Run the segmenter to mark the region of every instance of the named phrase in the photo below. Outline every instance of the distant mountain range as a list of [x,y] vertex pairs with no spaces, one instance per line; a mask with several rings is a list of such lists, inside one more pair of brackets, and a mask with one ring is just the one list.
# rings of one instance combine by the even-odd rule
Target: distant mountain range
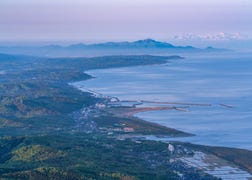
[[88,45],[82,44],[75,44],[67,47],[70,48],[172,48],[176,47],[171,44],[165,42],[161,42],[150,39],[146,39],[144,40],[140,40],[132,42],[126,42],[128,41],[122,42],[109,42],[97,44],[92,44]]
[[139,54],[148,54],[171,53],[178,53],[209,52],[218,52],[227,51],[224,49],[217,49],[212,47],[208,47],[204,49],[202,49],[190,46],[175,46],[171,44],[166,42],[162,42],[151,39],[143,39],[145,40],[140,40],[132,42],[124,41],[126,42],[110,42],[95,44],[81,44],[83,43],[68,45],[70,46],[51,45],[39,47],[29,47],[25,46],[13,47],[0,47],[0,53],[17,54],[31,55],[44,56],[97,56],[104,55]]
[[144,48],[160,48],[179,49],[187,49],[185,50],[192,49],[190,50],[195,49],[193,50],[200,49],[190,46],[175,46],[171,44],[166,42],[162,42],[151,39],[143,39],[145,40],[140,40],[132,42],[125,41],[123,42],[110,42],[95,44],[85,44],[81,43],[77,44],[73,44],[69,46],[66,46],[52,45],[41,47],[43,48],[62,49],[60,48],[69,49],[83,49],[102,48]]

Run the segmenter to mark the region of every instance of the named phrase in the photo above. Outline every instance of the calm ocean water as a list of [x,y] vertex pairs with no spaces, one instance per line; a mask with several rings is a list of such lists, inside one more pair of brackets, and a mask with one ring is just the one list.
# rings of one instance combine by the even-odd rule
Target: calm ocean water
[[[197,136],[185,138],[172,139],[207,145],[212,145],[252,149],[252,54],[233,53],[227,54],[209,56],[203,55],[191,55],[182,60],[174,60],[164,65],[144,66],[110,69],[88,71],[87,73],[97,78],[86,81],[74,83],[76,86],[83,85],[87,88],[97,91],[103,94],[118,97],[122,100],[143,100],[196,103],[209,103],[213,105],[209,107],[190,107],[188,112],[176,111],[177,110],[165,111],[157,111],[141,113],[136,115],[143,119],[194,134]],[[234,108],[226,108],[218,104],[225,104],[232,105]]]

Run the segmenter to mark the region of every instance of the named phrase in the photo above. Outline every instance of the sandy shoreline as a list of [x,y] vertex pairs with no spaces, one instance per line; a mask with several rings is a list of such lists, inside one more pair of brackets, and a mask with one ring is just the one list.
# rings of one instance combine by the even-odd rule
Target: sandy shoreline
[[115,114],[118,115],[119,115],[127,117],[133,116],[138,113],[144,112],[153,111],[168,110],[175,109],[175,107],[140,107],[138,108],[124,108],[120,110],[119,111],[123,114],[119,114],[118,112],[117,113],[115,108]]

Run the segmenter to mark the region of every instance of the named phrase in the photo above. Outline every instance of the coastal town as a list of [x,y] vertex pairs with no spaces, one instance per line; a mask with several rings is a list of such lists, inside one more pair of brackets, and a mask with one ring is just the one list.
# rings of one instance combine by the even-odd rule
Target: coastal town
[[[162,110],[174,110],[188,112],[191,105],[192,106],[211,107],[213,104],[191,103],[167,102],[146,101],[142,100],[138,101],[126,100],[121,100],[118,98],[106,96],[89,89],[88,92],[92,92],[92,95],[102,100],[94,105],[94,106],[82,109],[81,114],[79,114],[76,123],[78,124],[78,128],[82,127],[82,130],[89,132],[94,132],[104,134],[109,137],[118,140],[123,141],[130,139],[139,144],[146,140],[150,139],[167,143],[167,151],[170,155],[170,159],[166,162],[167,166],[178,167],[174,172],[183,179],[186,169],[182,168],[182,166],[188,166],[188,168],[195,168],[214,177],[226,180],[235,179],[240,180],[244,180],[252,178],[251,174],[234,164],[230,165],[230,163],[224,159],[212,154],[192,148],[186,144],[186,146],[178,142],[173,141],[171,137],[172,137],[170,132],[169,135],[163,135],[159,138],[161,134],[154,137],[156,138],[149,138],[149,135],[139,134],[139,127],[135,128],[128,123],[129,119],[136,119],[134,115],[140,112]],[[218,104],[218,106],[228,108],[233,108],[233,106],[224,104]],[[194,136],[191,134],[176,134],[175,136]],[[100,116],[103,120],[102,125],[98,124]],[[83,87],[77,87],[82,90],[87,90],[87,89]],[[109,115],[110,119],[106,120],[105,116]],[[120,118],[130,118],[127,120],[120,120]],[[152,167],[156,162],[150,161]],[[111,119],[118,118],[116,122]]]

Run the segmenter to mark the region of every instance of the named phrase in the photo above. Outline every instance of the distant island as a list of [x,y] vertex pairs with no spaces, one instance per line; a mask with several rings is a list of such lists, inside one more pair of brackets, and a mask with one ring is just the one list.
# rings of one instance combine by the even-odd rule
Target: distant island
[[145,54],[150,54],[157,55],[161,53],[163,54],[165,53],[169,54],[176,53],[195,53],[202,52],[206,53],[211,52],[211,53],[216,52],[222,52],[229,51],[226,49],[218,49],[210,46],[202,49],[191,46],[176,46],[172,44],[166,42],[162,42],[151,39],[145,39],[143,40],[139,40],[131,42],[126,41],[120,42],[109,42],[93,44],[85,44],[81,43],[69,45],[70,46],[53,45],[41,46],[37,47],[33,46],[22,46],[6,47],[4,46],[0,47],[0,53],[17,54],[41,56],[54,57],[63,57],[92,56],[95,54],[100,56],[107,55],[128,55],[135,54],[133,55],[140,54],[138,55]]

